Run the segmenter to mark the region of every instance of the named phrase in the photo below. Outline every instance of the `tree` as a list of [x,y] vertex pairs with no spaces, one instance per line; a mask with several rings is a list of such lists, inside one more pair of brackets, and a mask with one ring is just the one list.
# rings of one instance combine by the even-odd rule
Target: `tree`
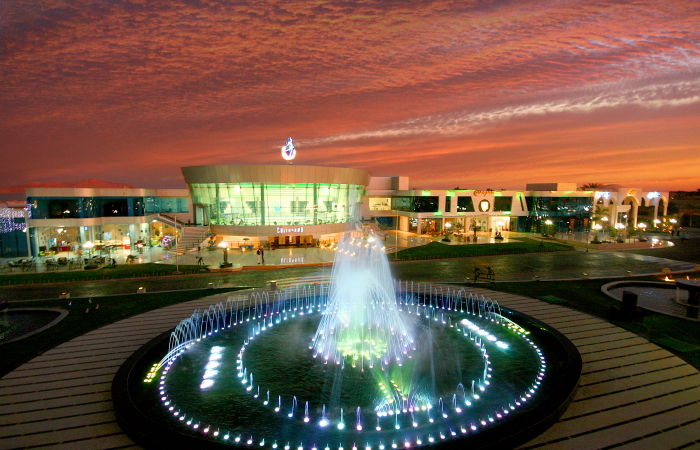
[[593,190],[604,187],[604,184],[596,182],[591,182],[593,183],[589,183],[585,184],[578,188],[578,190],[584,191]]
[[591,218],[594,221],[603,220],[604,218],[608,218],[609,220],[609,210],[608,208],[604,208],[600,205],[596,205],[595,209]]

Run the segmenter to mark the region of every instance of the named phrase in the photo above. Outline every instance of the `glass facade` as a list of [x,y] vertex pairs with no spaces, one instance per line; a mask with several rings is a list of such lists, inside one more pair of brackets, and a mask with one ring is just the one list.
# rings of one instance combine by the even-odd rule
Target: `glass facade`
[[121,217],[144,216],[144,202],[142,197],[120,197],[116,198],[94,197],[78,197],[64,198],[42,197],[30,197],[27,201],[31,206],[32,218],[39,219],[72,218]]
[[387,197],[381,198],[369,198],[368,201],[370,211],[385,210],[390,210],[391,198]]
[[493,211],[502,212],[508,212],[512,211],[512,196],[498,196],[494,198],[494,202]]
[[33,219],[76,218],[74,219],[105,217],[127,217],[142,216],[159,212],[188,213],[188,198],[124,197],[72,197],[68,198],[50,197],[29,197],[28,202],[32,207],[31,211]]
[[23,210],[14,208],[0,208],[0,257],[6,258],[11,257],[26,256],[28,251],[25,219]]
[[469,196],[459,196],[457,202],[457,212],[474,212],[474,206],[472,198]]
[[394,210],[416,212],[439,212],[439,196],[416,196],[414,197],[392,197],[392,209]]
[[291,184],[268,183],[191,183],[190,188],[194,205],[204,205],[211,225],[260,226],[305,225],[345,223],[357,217],[358,205],[364,192],[364,186],[343,184],[297,183]]
[[189,213],[188,198],[169,198],[145,197],[144,200],[145,210],[146,214],[165,213]]
[[593,197],[537,197],[529,196],[525,198],[530,217],[525,218],[521,216],[518,220],[518,231],[535,231],[540,232],[544,229],[543,224],[544,220],[549,219],[553,221],[555,230],[562,231],[568,230],[577,231],[582,231],[588,228],[591,216],[593,213]]

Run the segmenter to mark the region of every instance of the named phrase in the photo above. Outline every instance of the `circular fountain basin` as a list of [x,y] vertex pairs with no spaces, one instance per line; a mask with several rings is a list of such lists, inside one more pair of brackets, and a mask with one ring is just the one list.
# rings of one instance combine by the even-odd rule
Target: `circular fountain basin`
[[0,345],[16,341],[33,335],[43,331],[55,325],[68,315],[68,311],[60,309],[38,308],[13,308],[0,313]]
[[416,338],[420,349],[384,366],[351,351],[340,361],[316,357],[311,342],[328,305],[324,296],[307,297],[303,300],[267,302],[225,313],[208,315],[198,322],[198,337],[170,354],[171,331],[154,339],[129,358],[116,375],[112,389],[118,423],[130,437],[145,448],[230,448],[234,446],[295,450],[383,450],[426,446],[484,448],[511,448],[533,438],[554,423],[571,401],[581,373],[581,358],[574,346],[561,334],[537,320],[514,311],[499,309],[481,299],[430,294],[398,297],[397,308],[416,325]]

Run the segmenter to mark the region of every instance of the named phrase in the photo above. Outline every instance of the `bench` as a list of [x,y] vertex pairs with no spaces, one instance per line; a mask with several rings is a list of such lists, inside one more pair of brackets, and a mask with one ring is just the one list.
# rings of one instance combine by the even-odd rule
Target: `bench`
[[473,282],[478,282],[479,280],[486,281],[490,282],[495,285],[495,274],[489,265],[486,269],[486,271],[484,271],[477,266],[474,270],[474,275]]

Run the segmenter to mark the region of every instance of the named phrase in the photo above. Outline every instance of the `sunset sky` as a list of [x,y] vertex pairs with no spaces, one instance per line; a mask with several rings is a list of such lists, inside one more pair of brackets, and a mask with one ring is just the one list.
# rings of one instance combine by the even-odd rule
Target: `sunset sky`
[[216,164],[284,164],[279,152],[289,135],[297,142],[297,164],[363,168],[375,175],[405,175],[414,188],[523,189],[528,182],[614,183],[651,190],[694,190],[700,188],[700,2],[696,0],[408,1],[167,0],[3,0],[0,7],[0,188],[34,182],[74,181],[94,178],[146,187],[185,187],[180,166]]

